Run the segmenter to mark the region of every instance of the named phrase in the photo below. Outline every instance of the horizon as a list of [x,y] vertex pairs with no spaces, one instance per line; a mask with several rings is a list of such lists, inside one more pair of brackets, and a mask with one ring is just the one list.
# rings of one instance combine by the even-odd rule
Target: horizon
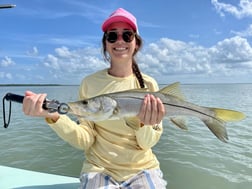
[[[51,87],[56,86],[79,86],[79,84],[55,84],[57,83],[53,84],[48,84],[44,83],[43,85],[43,83],[39,84],[40,83],[36,84],[36,83],[34,84],[0,84],[0,86],[18,86],[16,87],[21,86],[53,86]],[[231,82],[227,83],[183,83],[179,82],[181,86],[182,85],[237,85],[242,84],[240,85],[245,84],[252,84],[252,82],[248,83],[229,83]],[[173,83],[171,83],[158,83],[158,85],[169,85]]]

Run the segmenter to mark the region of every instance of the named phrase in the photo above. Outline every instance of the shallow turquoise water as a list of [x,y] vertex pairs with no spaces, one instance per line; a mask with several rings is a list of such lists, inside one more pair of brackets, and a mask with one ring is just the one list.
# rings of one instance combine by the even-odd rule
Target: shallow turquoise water
[[[246,119],[240,122],[226,124],[229,136],[229,142],[226,144],[219,141],[203,124],[200,120],[194,118],[188,120],[189,131],[183,131],[177,128],[167,121],[164,121],[164,132],[160,141],[153,149],[160,161],[164,176],[168,183],[168,188],[173,189],[203,189],[251,189],[252,180],[252,84],[216,84],[200,85],[181,85],[182,89],[188,101],[204,106],[221,107],[242,111],[247,115]],[[45,172],[53,173],[78,177],[81,169],[84,156],[83,152],[72,147],[60,139],[45,123],[43,119],[39,118],[33,118],[24,116],[21,110],[21,104],[12,103],[12,118],[11,123],[8,129],[0,127],[0,164],[10,166]],[[23,94],[28,89],[37,92],[44,92],[48,93],[48,98],[52,99],[54,98],[62,102],[72,101],[77,98],[77,86],[58,86],[56,87],[0,87],[0,94],[2,98],[8,92]],[[0,109],[0,121],[2,121],[2,106]]]

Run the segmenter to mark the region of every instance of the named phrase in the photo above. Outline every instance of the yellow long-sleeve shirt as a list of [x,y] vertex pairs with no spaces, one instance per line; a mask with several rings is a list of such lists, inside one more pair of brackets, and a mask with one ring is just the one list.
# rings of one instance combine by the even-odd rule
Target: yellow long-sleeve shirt
[[[125,181],[142,170],[149,169],[159,168],[159,163],[151,149],[158,141],[162,133],[162,126],[160,130],[155,130],[150,126],[140,127],[140,121],[136,118],[131,118],[116,120],[110,120],[95,122],[80,119],[80,125],[73,121],[67,116],[61,115],[58,121],[55,123],[48,121],[51,127],[61,138],[77,148],[84,150],[86,159],[83,164],[82,173],[87,172],[103,172],[111,176],[118,181]],[[102,94],[131,89],[140,88],[137,79],[134,75],[123,78],[114,77],[108,74],[106,69],[95,73],[85,78],[80,86],[79,95],[80,99],[88,98]],[[151,91],[158,91],[158,86],[155,80],[147,75],[143,74],[146,87]]]

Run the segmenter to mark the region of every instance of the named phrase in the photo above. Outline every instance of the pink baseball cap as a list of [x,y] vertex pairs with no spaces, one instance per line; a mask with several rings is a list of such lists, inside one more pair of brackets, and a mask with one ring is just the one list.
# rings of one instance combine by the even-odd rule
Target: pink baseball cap
[[115,22],[125,22],[131,25],[132,28],[138,33],[137,21],[135,17],[129,12],[122,8],[119,8],[111,14],[104,22],[102,25],[102,31],[105,32],[106,32],[109,25]]

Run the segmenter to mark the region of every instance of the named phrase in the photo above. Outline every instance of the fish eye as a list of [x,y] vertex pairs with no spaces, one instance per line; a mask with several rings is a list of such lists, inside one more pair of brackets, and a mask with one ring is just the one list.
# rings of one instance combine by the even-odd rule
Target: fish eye
[[82,103],[83,105],[87,105],[88,103],[88,101],[87,100],[83,100]]

